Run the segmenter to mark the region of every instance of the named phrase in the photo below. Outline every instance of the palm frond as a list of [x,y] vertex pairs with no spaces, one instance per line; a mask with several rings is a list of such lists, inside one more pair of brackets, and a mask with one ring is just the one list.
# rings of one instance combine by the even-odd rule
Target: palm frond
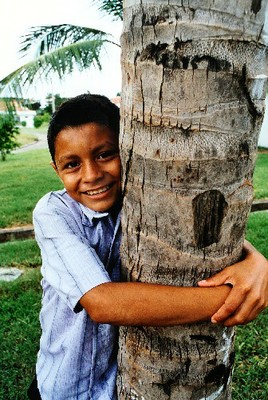
[[107,40],[85,40],[65,46],[40,56],[36,59],[24,65],[13,72],[0,81],[0,92],[4,90],[18,97],[22,95],[22,88],[28,87],[38,81],[45,81],[53,72],[57,74],[60,79],[67,74],[72,73],[76,66],[80,71],[84,70],[92,65],[101,69],[99,57],[101,49]]
[[27,53],[31,49],[35,49],[35,57],[38,57],[42,55],[64,46],[81,41],[86,41],[101,40],[108,39],[109,35],[103,31],[85,27],[67,24],[61,24],[63,25],[40,26],[36,27],[32,27],[27,34],[23,36],[23,41],[21,42],[20,53],[23,54]]
[[98,1],[96,2],[101,4],[99,8],[101,10],[107,12],[107,13],[112,15],[117,19],[123,20],[123,0],[95,0]]

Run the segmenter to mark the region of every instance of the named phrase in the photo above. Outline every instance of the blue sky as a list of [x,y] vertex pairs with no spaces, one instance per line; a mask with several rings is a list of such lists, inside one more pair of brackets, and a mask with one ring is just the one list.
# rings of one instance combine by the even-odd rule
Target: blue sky
[[[95,0],[26,0],[22,1],[14,0],[7,0],[1,10],[0,39],[1,62],[0,65],[0,80],[24,63],[18,51],[21,40],[21,36],[25,34],[29,28],[33,26],[69,23],[76,25],[82,25],[100,29],[112,34],[115,41],[119,42],[122,26],[121,21],[115,21],[104,13],[100,12]],[[86,91],[103,94],[109,97],[114,97],[121,88],[120,55],[120,49],[116,46],[110,45],[102,54],[102,72],[93,67],[83,74],[77,72],[70,76],[62,83],[54,81],[53,84],[39,85],[27,92],[27,97],[32,97],[42,101],[49,92],[59,93],[63,96],[70,97]]]

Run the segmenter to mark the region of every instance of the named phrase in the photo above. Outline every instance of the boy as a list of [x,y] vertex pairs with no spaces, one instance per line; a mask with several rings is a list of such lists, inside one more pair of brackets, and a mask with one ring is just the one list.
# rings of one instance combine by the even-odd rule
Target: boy
[[[40,317],[42,329],[37,365],[37,375],[38,387],[43,400],[87,399],[96,400],[116,399],[117,345],[117,325],[142,325],[165,326],[208,320],[225,301],[231,289],[227,285],[211,288],[184,288],[140,283],[120,282],[120,263],[119,258],[121,191],[120,162],[118,141],[119,131],[119,109],[103,96],[85,94],[69,100],[60,107],[51,120],[48,132],[48,141],[53,167],[66,189],[47,194],[38,203],[34,211],[34,222],[36,237],[42,253],[43,297]],[[229,267],[229,281],[240,281],[251,282],[252,268],[247,265],[244,269],[249,269],[248,279],[239,279],[240,268]],[[241,323],[257,315],[256,306],[250,306]],[[268,269],[266,264],[262,269],[261,278],[268,280]],[[243,300],[243,292],[239,297],[237,308]],[[248,250],[249,259],[255,251]],[[225,310],[225,319],[230,312]]]

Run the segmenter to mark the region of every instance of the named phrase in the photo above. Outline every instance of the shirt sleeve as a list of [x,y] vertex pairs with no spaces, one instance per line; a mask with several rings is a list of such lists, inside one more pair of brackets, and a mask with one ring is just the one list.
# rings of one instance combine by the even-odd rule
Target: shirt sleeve
[[45,281],[55,289],[58,294],[69,307],[75,311],[79,310],[77,305],[82,296],[91,289],[105,282],[110,282],[110,277],[104,266],[93,248],[83,241],[79,231],[73,227],[77,225],[77,221],[72,221],[74,216],[54,207],[44,206],[37,206],[34,211],[33,218],[36,239],[40,247],[42,259],[42,266],[41,271]]

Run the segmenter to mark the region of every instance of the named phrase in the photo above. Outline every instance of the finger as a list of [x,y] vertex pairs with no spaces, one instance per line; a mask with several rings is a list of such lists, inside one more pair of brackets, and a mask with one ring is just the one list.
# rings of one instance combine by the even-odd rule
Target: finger
[[258,252],[256,248],[249,242],[246,239],[244,240],[243,249],[246,253],[251,252]]
[[232,315],[237,312],[237,311],[244,301],[243,307],[245,307],[245,312],[247,311],[249,314],[250,307],[249,309],[246,303],[246,294],[239,288],[234,288],[227,297],[225,302],[220,308],[211,318],[211,322],[214,323],[220,323],[226,320]]
[[265,307],[264,303],[259,301],[255,296],[246,296],[244,301],[227,319],[223,321],[219,321],[222,323],[226,326],[243,325],[251,321],[256,318]]
[[235,326],[238,325],[244,325],[254,320],[259,314],[260,310],[257,308],[255,309],[253,309],[250,314],[245,314],[242,310],[238,309],[237,312],[230,317],[226,319],[223,323],[224,326],[229,327]]
[[230,277],[228,273],[228,267],[218,273],[204,280],[202,280],[198,282],[198,286],[203,287],[211,287],[218,286],[224,284],[232,284],[230,278],[229,280]]

